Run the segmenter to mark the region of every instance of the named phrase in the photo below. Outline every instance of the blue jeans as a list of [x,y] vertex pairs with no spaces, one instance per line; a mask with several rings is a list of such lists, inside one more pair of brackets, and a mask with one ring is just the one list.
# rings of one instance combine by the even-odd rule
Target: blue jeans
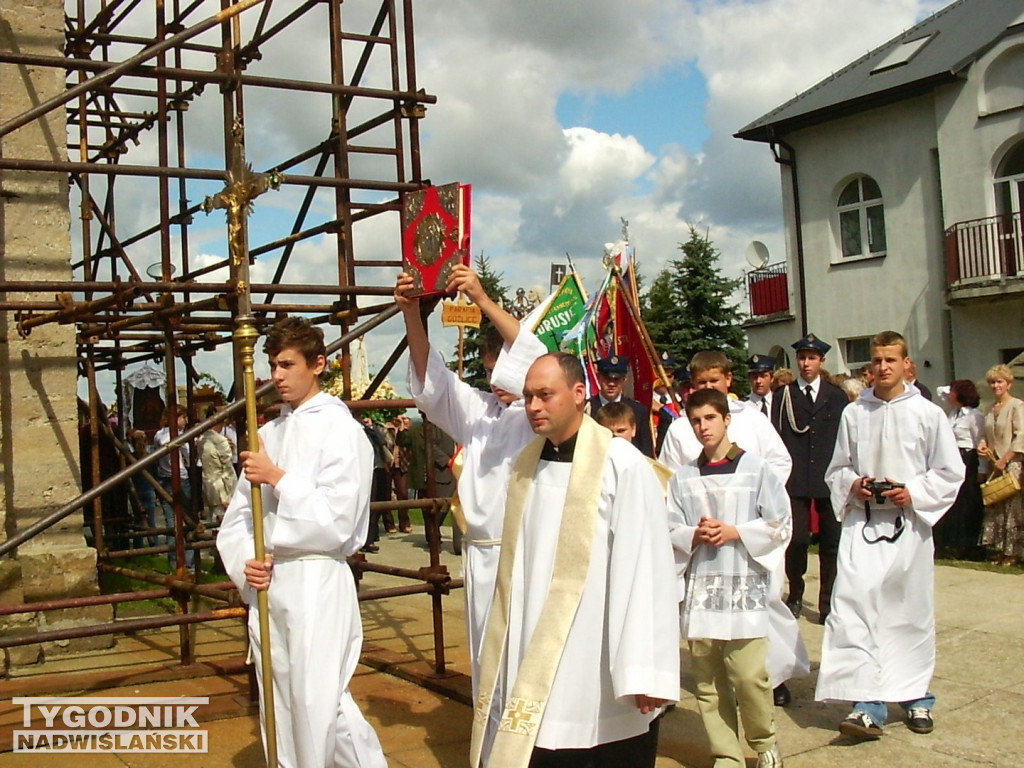
[[[174,529],[174,505],[161,499],[160,506],[163,514],[162,527]],[[181,503],[184,508],[189,509],[191,502],[191,492],[189,479],[183,478],[180,481]],[[173,495],[172,486],[172,478],[161,476],[158,479],[161,485],[167,493]],[[195,560],[195,551],[186,549],[186,568],[193,569]],[[161,535],[157,537],[159,545],[174,544],[174,537]],[[176,552],[172,549],[168,554],[172,570],[176,570]]]
[[[133,476],[133,483],[146,518],[146,525],[151,528],[156,527],[156,502],[157,498],[155,489],[151,484],[140,475]],[[136,536],[134,546],[139,548],[146,546],[142,536]],[[156,542],[150,537],[150,546],[155,546]]]
[[[867,714],[875,724],[881,727],[885,724],[888,715],[886,703],[879,701],[872,701],[868,702],[855,702],[852,709],[853,713],[862,712]],[[900,706],[905,710],[909,710],[913,708],[924,708],[929,710],[933,709],[936,700],[934,694],[928,692],[922,699],[900,702]]]

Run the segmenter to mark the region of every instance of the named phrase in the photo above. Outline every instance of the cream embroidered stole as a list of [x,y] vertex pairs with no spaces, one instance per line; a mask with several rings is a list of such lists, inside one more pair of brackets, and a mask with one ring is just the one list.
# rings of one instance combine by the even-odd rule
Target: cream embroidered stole
[[[524,768],[528,765],[553,682],[587,579],[598,511],[604,466],[612,437],[612,433],[585,415],[577,438],[559,532],[550,586],[544,606],[511,689],[487,763],[502,768]],[[480,691],[475,710],[470,757],[472,766],[479,766],[486,728],[506,648],[513,569],[526,505],[545,440],[538,437],[524,448],[512,469],[507,496],[495,595],[484,636],[481,656]]]
[[663,495],[667,497],[669,484],[675,473],[665,465],[654,459],[648,457],[647,460],[660,483]]

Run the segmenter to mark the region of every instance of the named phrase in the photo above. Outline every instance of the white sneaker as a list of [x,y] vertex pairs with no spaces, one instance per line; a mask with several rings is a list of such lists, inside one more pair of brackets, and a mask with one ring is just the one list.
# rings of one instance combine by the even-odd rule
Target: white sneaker
[[756,768],[783,768],[783,761],[777,745],[764,752],[758,753]]

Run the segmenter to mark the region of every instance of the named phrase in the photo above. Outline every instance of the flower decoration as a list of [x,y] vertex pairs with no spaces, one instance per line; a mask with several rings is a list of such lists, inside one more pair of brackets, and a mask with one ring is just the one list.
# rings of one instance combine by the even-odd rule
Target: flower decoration
[[[321,387],[323,391],[344,400],[344,381],[341,355],[336,355],[327,365],[321,377]],[[384,423],[405,412],[405,408],[397,407],[395,408],[379,408],[361,411],[359,415],[370,417],[375,423]],[[374,378],[374,374],[368,371],[363,375],[352,376],[352,400],[362,399]],[[387,377],[376,387],[376,389],[369,399],[380,400],[394,400],[400,397]]]

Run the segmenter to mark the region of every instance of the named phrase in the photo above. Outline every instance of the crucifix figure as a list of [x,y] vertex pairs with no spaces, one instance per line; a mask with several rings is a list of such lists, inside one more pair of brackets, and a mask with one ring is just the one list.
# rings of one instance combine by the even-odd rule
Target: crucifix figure
[[215,195],[206,197],[202,205],[204,212],[209,213],[215,209],[224,209],[227,213],[229,236],[229,251],[233,275],[239,282],[237,287],[239,302],[239,319],[251,315],[251,295],[248,289],[248,256],[246,218],[251,213],[254,199],[270,189],[278,189],[283,180],[283,175],[277,172],[255,173],[245,160],[244,133],[241,120],[236,118],[232,130],[233,143],[232,156],[226,187]]

